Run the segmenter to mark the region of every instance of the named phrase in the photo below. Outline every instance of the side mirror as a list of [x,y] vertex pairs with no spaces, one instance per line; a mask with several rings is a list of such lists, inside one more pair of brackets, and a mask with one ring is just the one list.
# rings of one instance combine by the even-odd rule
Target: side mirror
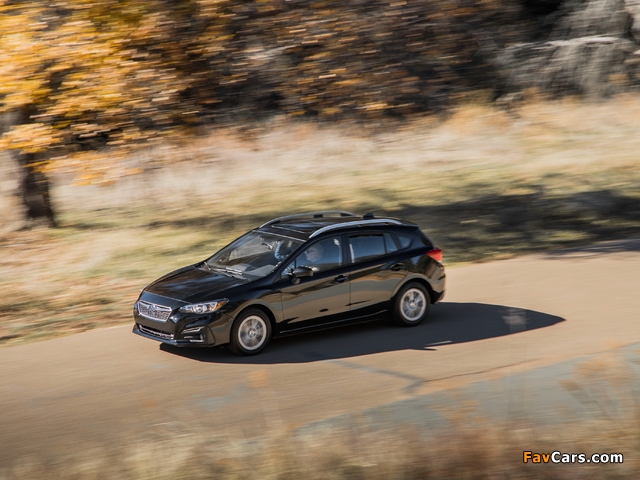
[[313,270],[309,267],[301,266],[296,268],[292,271],[289,274],[292,284],[296,285],[300,283],[300,278],[305,277],[309,277],[313,276]]
[[312,277],[314,273],[314,271],[309,267],[304,266],[300,266],[295,268],[292,272],[292,276],[295,277],[299,278],[306,277]]

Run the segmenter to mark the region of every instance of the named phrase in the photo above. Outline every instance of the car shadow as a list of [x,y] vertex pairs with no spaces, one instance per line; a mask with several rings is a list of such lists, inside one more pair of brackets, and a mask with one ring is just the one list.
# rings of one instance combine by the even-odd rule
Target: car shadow
[[262,364],[301,363],[346,358],[399,350],[436,350],[448,344],[464,343],[519,333],[528,330],[548,327],[563,321],[561,317],[535,311],[504,306],[478,303],[456,303],[444,302],[434,306],[427,321],[414,328],[400,328],[387,321],[375,321],[274,339],[263,353],[252,357],[240,357],[223,348],[203,349],[179,348],[164,344],[159,347],[168,353],[204,362],[231,364]]

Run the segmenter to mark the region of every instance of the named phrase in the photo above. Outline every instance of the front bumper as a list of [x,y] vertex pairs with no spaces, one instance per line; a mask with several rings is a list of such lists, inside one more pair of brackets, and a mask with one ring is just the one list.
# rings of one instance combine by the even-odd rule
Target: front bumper
[[[168,333],[136,323],[133,328],[132,332],[143,337],[163,343],[180,347],[211,347],[217,345],[215,339],[208,328],[203,333],[198,335],[201,338],[187,339],[175,339],[173,334]],[[205,332],[209,331],[209,335]]]
[[[142,315],[138,308],[138,301],[133,309],[134,326],[132,332],[143,337],[171,345],[183,347],[209,347],[221,345],[229,342],[230,330],[234,319],[226,314],[220,312],[204,315],[184,314],[177,311],[178,306],[172,306],[172,312],[166,320],[155,319]],[[160,305],[169,303],[160,298]]]

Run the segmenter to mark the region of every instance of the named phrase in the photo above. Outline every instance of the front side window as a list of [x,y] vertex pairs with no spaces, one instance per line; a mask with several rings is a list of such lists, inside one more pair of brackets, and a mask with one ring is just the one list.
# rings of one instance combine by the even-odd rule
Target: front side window
[[293,260],[287,267],[284,273],[287,274],[297,267],[303,266],[312,268],[316,272],[326,271],[343,265],[341,237],[330,237],[325,239],[309,244],[306,249]]
[[269,274],[297,248],[301,245],[301,241],[296,240],[265,233],[252,231],[241,237],[209,258],[204,265],[212,271],[251,278],[260,278]]
[[363,261],[384,255],[386,253],[385,246],[385,241],[382,234],[368,234],[364,235],[349,236],[349,246],[353,262],[359,262]]

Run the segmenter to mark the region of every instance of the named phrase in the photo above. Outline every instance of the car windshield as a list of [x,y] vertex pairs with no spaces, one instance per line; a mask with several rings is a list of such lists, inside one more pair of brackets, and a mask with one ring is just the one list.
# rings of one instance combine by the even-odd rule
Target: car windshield
[[302,242],[297,240],[261,232],[252,231],[239,238],[206,260],[204,265],[210,270],[232,276],[245,277],[254,279],[263,277],[271,273],[276,267],[290,256],[292,252],[298,248]]

